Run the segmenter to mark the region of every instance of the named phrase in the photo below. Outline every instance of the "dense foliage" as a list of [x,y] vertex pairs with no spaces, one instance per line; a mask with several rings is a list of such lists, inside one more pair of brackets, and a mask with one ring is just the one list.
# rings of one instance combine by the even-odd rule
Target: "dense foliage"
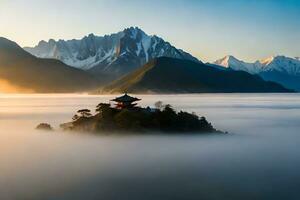
[[101,103],[97,106],[95,115],[92,115],[90,110],[86,109],[79,110],[77,114],[73,117],[73,121],[62,125],[61,127],[68,130],[93,132],[110,131],[125,131],[143,132],[152,131],[175,132],[217,132],[209,122],[203,117],[199,117],[195,114],[181,111],[177,112],[169,105],[164,105],[160,102],[155,103],[156,108],[147,107],[147,108],[136,107],[131,109],[117,109],[110,106],[111,104]]

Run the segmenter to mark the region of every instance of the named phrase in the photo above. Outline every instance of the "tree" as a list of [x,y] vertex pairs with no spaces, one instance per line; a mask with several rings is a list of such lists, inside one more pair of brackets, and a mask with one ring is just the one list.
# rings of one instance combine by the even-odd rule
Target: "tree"
[[163,112],[169,113],[174,115],[175,114],[177,113],[175,111],[170,104],[168,104],[164,106],[164,108]]
[[177,125],[179,130],[184,131],[190,131],[199,130],[200,126],[199,126],[200,124],[199,117],[196,115],[192,113],[193,114],[186,112],[180,111],[178,114],[178,120]]
[[79,117],[76,113],[72,118],[73,121],[75,121],[79,119]]
[[96,107],[96,111],[97,113],[101,113],[105,110],[109,109],[110,108],[110,104],[106,103],[99,103]]
[[167,131],[176,129],[177,123],[177,114],[175,110],[173,109],[171,105],[167,104],[168,105],[165,105],[163,110],[159,113],[159,120],[160,126],[162,129]]
[[53,129],[50,124],[44,123],[39,124],[36,128],[38,130],[52,131]]
[[196,113],[183,112],[183,111],[178,112],[169,104],[163,105],[162,101],[157,101],[154,106],[159,110],[150,113],[149,108],[133,109],[117,109],[112,107],[107,103],[99,103],[96,108],[96,115],[92,115],[90,109],[84,109],[78,110],[76,114],[73,116],[71,126],[64,126],[64,129],[69,130],[99,131],[121,130],[126,131],[137,131],[141,132],[149,130],[150,131],[183,132],[216,132],[212,125],[203,117],[199,117]]
[[155,102],[154,106],[156,107],[154,108],[161,110],[163,107],[163,102],[161,101],[157,101],[158,102]]
[[88,118],[88,117],[92,116],[91,111],[88,109],[80,109],[82,110],[78,110],[77,113],[80,114],[80,117]]

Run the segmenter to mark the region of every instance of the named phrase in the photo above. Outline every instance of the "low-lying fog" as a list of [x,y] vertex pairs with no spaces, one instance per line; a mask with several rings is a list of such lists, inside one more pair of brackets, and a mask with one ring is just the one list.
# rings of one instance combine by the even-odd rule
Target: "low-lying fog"
[[93,110],[98,103],[108,101],[113,96],[51,95],[0,95],[0,200],[39,200],[114,199],[136,199],[140,200],[147,199],[251,199],[300,199],[300,94],[204,94],[199,95],[142,95],[142,105],[152,105],[158,100],[171,104],[176,108],[195,112],[200,115],[204,115],[216,128],[233,133],[228,135],[209,135],[165,136],[161,135],[139,136],[99,136],[64,133],[58,131],[51,133],[35,131],[35,126],[41,122],[47,122],[57,128],[60,123],[68,121],[78,108],[89,108]]

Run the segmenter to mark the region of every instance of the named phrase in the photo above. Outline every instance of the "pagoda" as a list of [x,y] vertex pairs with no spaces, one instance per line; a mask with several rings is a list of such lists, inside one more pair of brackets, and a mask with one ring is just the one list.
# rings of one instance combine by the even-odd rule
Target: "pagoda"
[[116,106],[117,109],[131,109],[135,107],[138,104],[134,102],[139,101],[142,99],[137,99],[139,98],[129,96],[126,92],[123,96],[117,97],[116,98],[111,100],[112,101],[116,102],[115,106]]

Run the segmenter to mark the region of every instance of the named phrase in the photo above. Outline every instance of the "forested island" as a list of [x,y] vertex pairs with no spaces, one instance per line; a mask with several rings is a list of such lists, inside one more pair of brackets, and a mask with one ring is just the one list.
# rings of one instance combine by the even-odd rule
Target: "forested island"
[[205,117],[200,117],[193,113],[183,112],[185,111],[176,112],[170,104],[165,105],[159,101],[155,103],[155,108],[145,107],[140,107],[134,102],[140,101],[140,99],[126,95],[110,100],[115,103],[112,107],[110,103],[101,103],[97,105],[95,114],[93,115],[89,109],[81,109],[74,116],[71,122],[66,123],[59,125],[63,130],[81,132],[99,133],[116,132],[128,132],[143,133],[147,132],[182,133],[188,132],[191,133],[223,133],[217,130],[207,121]]

